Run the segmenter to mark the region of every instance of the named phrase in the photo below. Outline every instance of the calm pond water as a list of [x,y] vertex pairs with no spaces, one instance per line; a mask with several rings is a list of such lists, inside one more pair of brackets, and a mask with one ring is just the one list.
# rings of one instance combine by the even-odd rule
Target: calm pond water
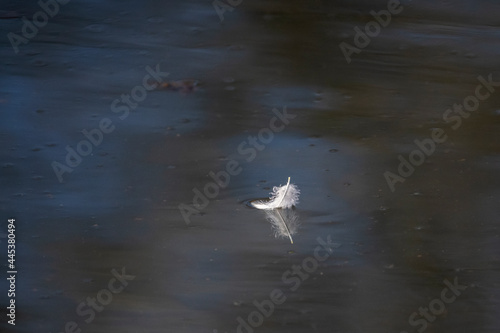
[[[45,12],[36,1],[3,1],[0,11],[1,54],[0,98],[1,242],[2,276],[7,276],[8,219],[15,218],[16,271],[15,297],[8,297],[9,281],[1,279],[1,332],[187,332],[191,333],[264,332],[497,332],[500,328],[500,232],[498,227],[500,168],[500,4],[496,1],[361,1],[218,1],[181,1],[72,1],[63,4],[48,0]],[[301,191],[299,205],[280,214],[249,208],[248,201],[267,197],[274,186],[286,184],[288,176]],[[15,326],[7,323],[11,299],[15,299]],[[293,236],[293,245],[282,229],[272,227],[284,220]]]

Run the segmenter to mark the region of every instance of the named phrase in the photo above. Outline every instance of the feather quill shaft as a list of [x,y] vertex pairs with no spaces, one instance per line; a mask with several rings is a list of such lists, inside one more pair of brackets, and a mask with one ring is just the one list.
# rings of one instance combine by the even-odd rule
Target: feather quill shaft
[[287,185],[278,187],[274,187],[269,200],[262,200],[256,201],[252,203],[253,207],[260,209],[269,209],[286,208],[290,208],[298,203],[299,199],[300,190],[294,184],[290,184],[290,177],[288,177]]
[[280,207],[287,194],[290,183],[290,177],[288,177],[288,179],[286,187],[283,195],[279,203],[278,202],[278,207]]

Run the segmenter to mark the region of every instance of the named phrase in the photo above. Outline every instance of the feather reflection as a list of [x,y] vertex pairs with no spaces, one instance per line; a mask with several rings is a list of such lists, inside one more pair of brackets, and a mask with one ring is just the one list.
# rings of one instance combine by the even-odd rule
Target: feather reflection
[[283,238],[288,237],[293,245],[293,240],[292,236],[297,233],[300,224],[298,215],[295,210],[291,209],[275,209],[273,210],[265,210],[266,218],[271,223],[274,234],[276,238]]

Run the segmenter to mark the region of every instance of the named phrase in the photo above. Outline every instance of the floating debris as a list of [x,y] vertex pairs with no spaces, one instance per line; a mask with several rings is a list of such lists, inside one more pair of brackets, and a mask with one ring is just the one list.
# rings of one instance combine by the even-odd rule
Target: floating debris
[[181,91],[179,92],[186,93],[190,93],[195,91],[199,85],[199,81],[192,79],[188,79],[184,80],[172,81],[165,82],[160,85],[159,89],[166,90]]

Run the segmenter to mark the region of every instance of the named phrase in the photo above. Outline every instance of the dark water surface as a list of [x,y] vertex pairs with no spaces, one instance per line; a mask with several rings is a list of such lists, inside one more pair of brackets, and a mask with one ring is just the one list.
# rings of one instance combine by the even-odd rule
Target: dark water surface
[[[0,256],[4,273],[7,269],[7,218],[16,218],[16,326],[7,324],[8,282],[1,278],[1,332],[403,332],[497,332],[500,328],[500,232],[498,226],[500,150],[500,6],[497,1],[402,1],[402,10],[378,30],[372,30],[369,42],[360,40],[349,64],[339,45],[355,47],[355,29],[375,20],[369,11],[387,10],[387,1],[233,1],[234,9],[225,11],[222,23],[211,1],[72,1],[67,3],[15,52],[7,36],[10,31],[22,36],[23,16],[31,20],[41,9],[36,1],[3,1],[0,13],[1,198]],[[286,183],[288,176],[301,190],[301,201],[291,213],[298,221],[291,244],[287,237],[276,237],[265,212],[247,207],[246,201],[266,197],[274,186]],[[178,207],[182,203],[193,208],[194,189],[205,190],[219,191],[193,215],[187,225]],[[228,167],[234,171],[225,188],[216,187],[209,173],[219,174]],[[66,161],[67,146],[88,155]],[[142,86],[156,84],[152,71],[165,87],[148,91]],[[398,168],[402,159],[415,162]],[[460,112],[454,104],[468,103]],[[61,183],[52,166],[59,167]],[[384,174],[392,179],[393,192]],[[278,119],[286,111],[289,119]]]

